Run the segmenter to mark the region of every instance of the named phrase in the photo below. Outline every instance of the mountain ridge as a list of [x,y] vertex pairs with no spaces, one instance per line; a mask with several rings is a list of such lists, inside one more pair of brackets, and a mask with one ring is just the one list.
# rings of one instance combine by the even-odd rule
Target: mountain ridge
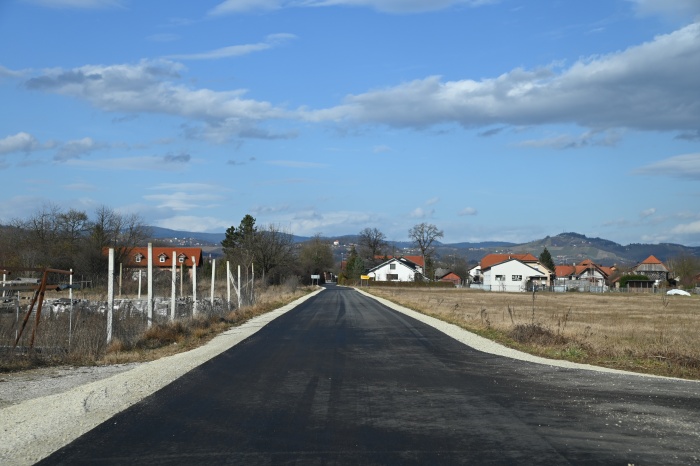
[[[454,255],[465,257],[472,262],[477,262],[485,255],[491,253],[530,253],[538,257],[546,246],[556,264],[573,264],[589,259],[602,265],[621,265],[638,263],[652,255],[663,261],[680,255],[687,254],[700,257],[700,247],[695,247],[672,243],[649,244],[645,243],[632,243],[625,246],[610,240],[596,237],[588,237],[582,233],[567,232],[524,243],[515,243],[496,241],[445,243],[435,242],[436,255],[444,257]],[[225,233],[202,233],[156,227],[151,227],[153,239],[168,239],[177,238],[183,242],[191,244],[197,241],[203,242],[210,247],[220,247],[220,243],[225,237]],[[357,244],[358,235],[339,235],[322,238],[331,241],[339,241],[341,245]],[[406,241],[388,241],[389,247],[400,250],[413,249],[413,243]],[[307,242],[311,237],[292,235],[295,243]]]

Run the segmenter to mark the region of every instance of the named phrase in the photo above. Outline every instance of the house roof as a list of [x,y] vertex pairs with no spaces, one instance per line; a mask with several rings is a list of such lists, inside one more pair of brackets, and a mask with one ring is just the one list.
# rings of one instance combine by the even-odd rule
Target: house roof
[[509,260],[514,259],[518,260],[524,263],[531,262],[537,262],[538,260],[536,257],[529,253],[524,254],[489,254],[483,257],[480,263],[482,271],[500,263],[505,262]]
[[461,277],[460,277],[456,274],[453,272],[449,272],[443,276],[438,280],[443,281],[461,281]]
[[634,270],[638,271],[655,272],[668,272],[668,268],[658,259],[655,256],[651,255],[640,263],[635,266]]
[[663,264],[661,261],[654,256],[652,255],[651,255],[643,261],[642,260],[641,264]]
[[406,267],[415,272],[421,267],[412,261],[409,260],[404,257],[398,258],[392,258],[370,269],[368,273],[375,271],[393,262],[398,263]]
[[504,261],[493,265],[489,268],[499,267],[498,266],[504,265],[509,262],[516,262],[530,269],[536,274],[532,275],[533,276],[546,277],[546,275],[536,268],[529,264],[519,259],[513,258],[509,258],[511,259],[507,259]]
[[[193,266],[192,259],[194,255],[197,267],[202,265],[202,248],[180,247],[174,247],[153,247],[153,262],[155,267],[172,267],[173,251],[175,251],[176,265],[184,264],[187,268]],[[125,267],[143,267],[147,266],[148,247],[135,247],[129,250],[128,254],[125,258],[124,263]],[[184,262],[180,262],[177,258],[183,255],[185,256]],[[137,262],[136,260],[137,255],[141,257],[143,261]],[[160,256],[164,256],[164,262],[160,261]]]
[[374,258],[378,260],[388,259],[386,260],[404,258],[423,268],[424,266],[424,262],[423,257],[419,255],[398,256],[390,256],[392,255],[385,256],[379,255]]
[[603,275],[607,277],[614,271],[612,267],[603,267],[596,264],[588,258],[577,265],[559,265],[555,266],[555,273],[557,277],[575,276],[579,276],[592,268],[599,271]]

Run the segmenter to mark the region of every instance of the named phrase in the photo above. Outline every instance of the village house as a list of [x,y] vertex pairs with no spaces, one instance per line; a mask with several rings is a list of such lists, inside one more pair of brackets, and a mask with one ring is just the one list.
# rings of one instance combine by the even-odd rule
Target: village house
[[614,267],[607,267],[601,266],[588,259],[587,259],[578,264],[566,265],[560,265],[556,266],[556,284],[560,285],[575,286],[586,286],[605,287],[608,279],[615,269]]
[[671,277],[669,269],[658,259],[655,256],[651,255],[647,258],[638,264],[631,270],[634,275],[644,275],[658,283],[667,283]]
[[[153,268],[170,269],[174,260],[178,267],[184,266],[189,269],[194,264],[199,268],[202,264],[202,248],[170,246],[166,247],[153,247]],[[145,268],[148,264],[148,247],[135,247],[130,249],[124,260],[124,268]]]
[[376,281],[401,281],[399,282],[415,281],[416,274],[423,275],[423,267],[405,257],[400,258],[392,258],[375,267],[371,268],[368,272],[368,276]]
[[482,258],[480,265],[483,283],[482,288],[495,291],[517,292],[530,290],[535,286],[545,286],[549,283],[551,272],[539,263],[538,259],[531,254],[490,254]]

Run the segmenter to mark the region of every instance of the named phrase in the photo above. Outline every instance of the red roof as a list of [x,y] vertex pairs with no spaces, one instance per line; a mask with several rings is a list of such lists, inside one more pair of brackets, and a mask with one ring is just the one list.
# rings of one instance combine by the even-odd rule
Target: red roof
[[461,282],[461,278],[456,274],[452,272],[451,272],[439,279],[439,281],[444,282],[450,282],[455,284],[459,284]]
[[[202,248],[176,247],[153,247],[153,263],[155,267],[172,267],[173,251],[175,251],[176,265],[184,264],[187,268],[193,265],[192,258],[194,256],[197,267],[201,266],[202,262]],[[124,264],[127,267],[146,267],[148,263],[147,255],[148,253],[148,247],[135,247],[130,250]]]
[[662,264],[662,262],[654,256],[652,255],[651,254],[648,258],[641,262],[641,264]]
[[603,267],[596,264],[589,259],[587,259],[576,265],[557,265],[555,268],[555,273],[557,277],[579,276],[587,270],[594,268],[598,270],[606,276],[611,275],[614,270],[612,267]]
[[482,271],[488,268],[506,261],[513,259],[515,259],[525,263],[530,262],[537,262],[538,260],[536,257],[529,253],[524,254],[489,254],[485,256],[482,259],[480,264]]

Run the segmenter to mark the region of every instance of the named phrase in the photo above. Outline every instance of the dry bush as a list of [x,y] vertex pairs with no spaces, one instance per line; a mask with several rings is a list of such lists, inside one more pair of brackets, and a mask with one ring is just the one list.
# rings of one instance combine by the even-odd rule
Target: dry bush
[[456,324],[514,347],[547,357],[561,358],[616,368],[679,377],[700,379],[700,347],[697,343],[697,335],[700,330],[700,297],[667,296],[662,294],[629,293],[505,293],[460,289],[445,290],[425,289],[385,289],[373,287],[370,292],[416,310]]

